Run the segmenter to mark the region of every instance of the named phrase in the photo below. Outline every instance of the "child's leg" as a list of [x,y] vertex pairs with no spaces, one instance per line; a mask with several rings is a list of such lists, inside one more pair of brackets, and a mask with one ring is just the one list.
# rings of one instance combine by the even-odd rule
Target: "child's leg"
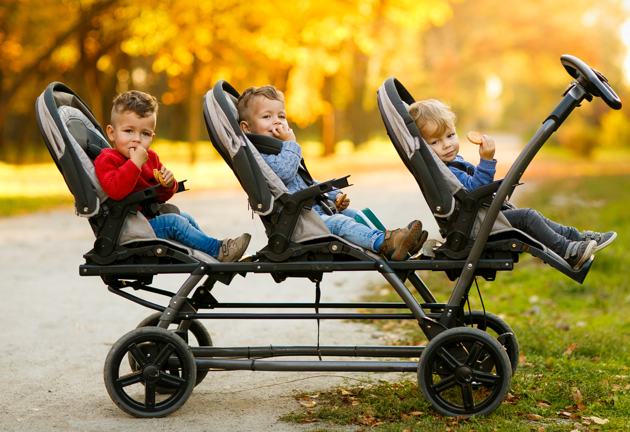
[[[545,218],[538,212],[532,209],[524,208],[526,209],[507,210],[502,212],[512,226],[517,229],[521,230],[540,242],[559,255],[563,257],[570,241],[562,234],[555,230],[563,227]],[[556,225],[554,230],[547,222],[547,221]]]
[[199,250],[208,254],[217,259],[219,251],[220,241],[216,239],[206,236],[203,232],[194,227],[186,217],[175,214],[165,214],[148,220],[157,237],[165,239],[175,240],[189,247]]
[[[572,227],[567,227],[546,218],[539,212],[532,209],[532,211],[536,212],[542,219],[544,223],[548,226],[555,232],[562,236],[566,239],[573,241],[580,241],[581,234],[576,228]],[[520,210],[526,210],[525,208]]]
[[337,235],[347,240],[364,248],[369,249],[374,252],[378,252],[378,247],[382,242],[385,234],[379,230],[375,230],[371,229],[365,225],[359,223],[350,217],[343,214],[336,214],[334,215],[322,215],[322,218],[332,234]]
[[196,222],[192,215],[187,212],[183,211],[181,211],[180,214],[182,217],[186,218],[193,227],[202,232],[204,232],[203,231]]

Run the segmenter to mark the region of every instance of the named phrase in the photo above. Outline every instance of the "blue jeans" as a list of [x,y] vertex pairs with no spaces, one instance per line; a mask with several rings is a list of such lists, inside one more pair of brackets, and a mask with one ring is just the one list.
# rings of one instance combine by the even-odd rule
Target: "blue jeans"
[[200,228],[192,216],[185,212],[181,212],[181,215],[173,214],[164,214],[148,220],[157,237],[164,239],[175,240],[187,246],[201,251],[217,259],[220,248],[221,241],[206,235]]
[[576,228],[563,226],[546,218],[538,211],[526,208],[525,209],[507,210],[502,212],[513,227],[526,233],[559,255],[563,257],[570,241],[576,241],[580,239],[581,234]]
[[322,214],[320,215],[328,228],[332,234],[337,235],[363,248],[378,252],[378,247],[382,244],[384,236],[383,232],[379,230],[373,230],[366,226],[355,221],[354,218],[358,211],[354,209],[345,209],[342,213],[331,215]]

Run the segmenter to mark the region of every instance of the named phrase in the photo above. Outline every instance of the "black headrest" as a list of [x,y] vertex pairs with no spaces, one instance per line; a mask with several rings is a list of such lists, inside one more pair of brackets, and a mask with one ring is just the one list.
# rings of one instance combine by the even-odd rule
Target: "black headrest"
[[260,153],[267,154],[275,155],[279,154],[282,149],[282,141],[276,138],[258,134],[248,133],[244,133],[247,137]]

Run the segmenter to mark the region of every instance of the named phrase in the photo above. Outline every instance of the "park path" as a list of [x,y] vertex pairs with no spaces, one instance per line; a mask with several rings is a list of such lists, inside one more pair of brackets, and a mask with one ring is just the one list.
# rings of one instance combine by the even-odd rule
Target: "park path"
[[[277,420],[279,416],[299,408],[292,395],[297,391],[314,391],[343,383],[342,375],[357,380],[367,375],[349,374],[247,372],[243,371],[210,373],[180,410],[166,418],[149,420],[132,418],[117,408],[110,399],[103,384],[103,364],[111,345],[133,328],[152,311],[109,293],[99,278],[81,278],[78,273],[83,254],[91,248],[94,239],[87,222],[75,216],[70,208],[0,220],[0,288],[4,329],[0,334],[0,430],[117,430],[138,431],[143,430],[224,431],[228,430],[277,431],[307,430],[318,426],[289,424]],[[433,238],[437,233],[437,227],[422,198],[416,182],[400,162],[400,170],[364,172],[349,178],[354,185],[346,190],[354,208],[370,207],[389,228],[401,227],[414,219],[421,219]],[[191,213],[209,234],[219,237],[234,237],[249,231],[253,237],[248,253],[267,244],[262,224],[248,212],[246,195],[240,190],[179,193],[172,201]],[[309,321],[205,321],[216,346],[311,345],[316,344],[316,323]],[[221,301],[246,302],[294,301],[309,302],[314,301],[314,285],[307,280],[291,279],[277,285],[269,275],[250,275],[246,278],[236,277],[230,286],[218,284],[212,292]],[[357,301],[366,291],[366,287],[384,281],[377,273],[326,273],[322,285],[322,302]],[[372,337],[373,331],[369,325],[335,321],[321,321],[321,341],[323,345],[377,345],[383,342]],[[152,286],[177,290],[185,276],[156,277]],[[386,374],[388,378],[401,377],[395,374]]]

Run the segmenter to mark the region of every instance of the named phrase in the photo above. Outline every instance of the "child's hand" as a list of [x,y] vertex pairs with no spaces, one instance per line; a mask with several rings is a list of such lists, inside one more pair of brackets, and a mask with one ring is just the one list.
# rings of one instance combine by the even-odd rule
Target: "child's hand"
[[280,124],[273,128],[272,132],[274,136],[282,141],[296,141],[296,138],[291,128],[282,124]]
[[167,185],[167,189],[169,189],[173,188],[174,184],[174,176],[171,171],[164,166],[162,166],[160,170],[161,174],[162,174],[162,178]]
[[488,135],[482,135],[482,143],[479,148],[480,158],[491,161],[494,159],[495,151],[495,144],[492,138]]
[[345,195],[347,194],[339,194],[339,198],[337,199],[341,198],[342,200],[336,202],[336,206],[340,212],[348,208],[350,203],[350,199]]
[[130,158],[139,169],[141,169],[143,164],[147,162],[148,158],[148,154],[145,148],[140,145],[136,147],[129,150]]

